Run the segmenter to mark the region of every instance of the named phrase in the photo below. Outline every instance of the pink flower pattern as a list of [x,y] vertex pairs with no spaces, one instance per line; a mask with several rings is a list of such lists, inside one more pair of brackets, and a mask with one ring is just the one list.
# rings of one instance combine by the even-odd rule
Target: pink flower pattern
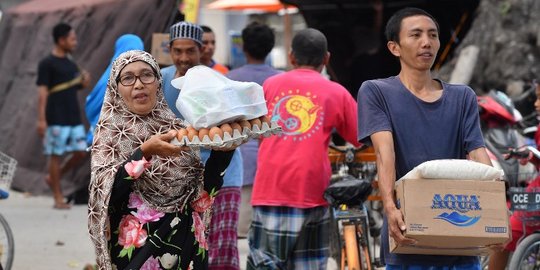
[[135,179],[139,178],[142,173],[143,173],[145,169],[151,166],[151,163],[148,161],[143,157],[141,160],[134,161],[134,160],[125,164],[124,167],[129,176]]
[[199,247],[207,250],[208,248],[208,244],[206,240],[205,233],[205,226],[198,212],[192,212],[193,223],[195,238],[198,243],[199,241]]
[[137,212],[132,211],[131,214],[136,217],[141,224],[144,224],[148,222],[153,222],[157,221],[166,214],[163,214],[165,213],[153,209],[149,207],[145,204],[143,204],[138,208]]
[[[148,234],[143,225],[149,222],[154,222],[165,216],[165,213],[153,209],[146,204],[139,195],[132,191],[129,196],[128,208],[137,209],[137,211],[131,211],[131,215],[125,215],[120,222],[118,233],[118,244],[123,246],[124,250],[138,248],[144,245],[148,237]],[[195,239],[199,244],[200,249],[208,250],[208,243],[206,237],[206,228],[201,216],[204,212],[210,208],[214,201],[213,197],[203,190],[200,194],[199,198],[192,202],[191,205],[194,210],[192,213],[193,223],[193,230]],[[143,163],[147,161],[133,161],[130,163],[126,164],[126,171],[134,178],[139,177],[141,173],[138,168],[129,168],[128,164],[134,164],[132,166],[142,166],[144,171],[144,166],[150,166]],[[158,258],[150,257],[144,264],[141,269],[144,270],[160,270],[162,269]],[[129,256],[131,256],[131,251],[129,251]]]
[[153,222],[157,221],[165,215],[165,213],[159,211],[154,209],[149,206],[134,192],[129,194],[128,208],[136,208],[138,211],[131,211],[131,214],[138,219],[139,222],[143,225],[149,222]]
[[197,212],[202,213],[211,207],[212,203],[213,205],[214,198],[208,194],[205,190],[203,190],[200,195],[198,199],[197,199],[191,203],[192,208]]
[[136,248],[143,246],[145,244],[147,237],[147,233],[140,223],[137,218],[131,215],[125,215],[120,222],[119,230],[118,243],[124,247],[125,250],[133,246]]
[[138,195],[134,192],[133,192],[129,194],[128,208],[138,208],[142,206],[144,202],[142,200],[139,195]]
[[155,258],[151,256],[147,260],[142,266],[140,269],[141,270],[161,270],[160,264],[157,258]]

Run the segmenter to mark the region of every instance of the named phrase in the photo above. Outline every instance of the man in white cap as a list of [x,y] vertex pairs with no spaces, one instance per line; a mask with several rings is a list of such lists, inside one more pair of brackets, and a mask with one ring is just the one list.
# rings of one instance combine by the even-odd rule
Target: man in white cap
[[187,22],[182,21],[174,24],[170,27],[170,40],[169,47],[170,55],[173,61],[174,65],[161,69],[161,72],[163,80],[163,89],[165,98],[169,106],[176,116],[180,116],[180,112],[176,108],[175,104],[180,90],[175,89],[171,84],[172,80],[179,77],[184,76],[188,69],[192,67],[200,64],[201,53],[202,49],[202,39],[203,31],[200,26]]
[[[240,186],[242,182],[243,170],[243,164],[240,152],[237,148],[232,159],[223,177],[223,184],[215,198],[212,208],[212,218],[209,230],[209,236],[208,240],[209,250],[209,269],[217,268],[228,269],[240,269],[239,262],[239,257],[237,245],[237,231],[239,210],[241,199],[241,195]],[[170,54],[173,61],[174,65],[161,69],[163,84],[164,95],[168,105],[177,117],[184,119],[176,107],[176,101],[181,90],[175,88],[171,85],[171,81],[176,78],[184,76],[190,68],[200,64],[203,42],[202,43],[203,30],[200,26],[187,22],[182,21],[171,26],[170,31]],[[206,149],[201,149],[201,160],[206,161],[210,154],[210,150]]]

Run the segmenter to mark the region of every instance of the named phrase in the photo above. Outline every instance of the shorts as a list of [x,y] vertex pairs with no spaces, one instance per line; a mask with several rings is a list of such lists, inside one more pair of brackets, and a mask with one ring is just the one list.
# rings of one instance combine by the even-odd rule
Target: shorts
[[84,126],[82,124],[75,126],[65,126],[55,125],[47,127],[45,137],[43,142],[44,150],[44,155],[62,155],[66,153],[78,151],[86,151],[87,147],[86,140],[86,135]]
[[251,226],[248,235],[248,240],[250,251],[247,260],[247,270],[262,269],[292,269],[299,270],[326,269],[327,261],[329,254],[329,227],[330,217],[328,207],[322,206],[305,209],[280,206],[254,206]]

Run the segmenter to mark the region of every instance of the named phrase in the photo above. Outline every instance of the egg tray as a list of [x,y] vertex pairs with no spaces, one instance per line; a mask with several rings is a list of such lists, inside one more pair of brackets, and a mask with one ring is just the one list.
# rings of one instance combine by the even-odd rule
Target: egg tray
[[232,135],[227,132],[224,133],[223,138],[216,134],[212,140],[208,135],[204,136],[202,142],[198,136],[194,136],[192,140],[190,141],[187,136],[183,136],[181,140],[174,138],[171,142],[172,144],[181,146],[200,147],[214,149],[225,148],[229,148],[236,145],[237,146],[242,144],[253,138],[267,137],[281,133],[282,129],[275,121],[271,121],[270,125],[266,122],[262,123],[261,128],[256,125],[251,128],[244,127],[242,131],[235,129]]

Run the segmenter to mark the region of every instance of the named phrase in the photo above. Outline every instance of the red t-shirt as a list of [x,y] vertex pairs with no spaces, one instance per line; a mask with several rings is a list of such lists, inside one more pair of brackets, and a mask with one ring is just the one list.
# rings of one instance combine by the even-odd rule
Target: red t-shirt
[[283,206],[299,208],[308,208],[326,205],[323,194],[329,183],[331,172],[330,163],[328,157],[328,146],[334,129],[347,141],[357,146],[357,107],[356,102],[349,92],[342,86],[323,77],[317,71],[306,69],[297,69],[268,78],[263,86],[269,116],[273,121],[277,121],[282,128],[282,134],[265,138],[261,141],[258,157],[257,170],[252,195],[252,206]]

